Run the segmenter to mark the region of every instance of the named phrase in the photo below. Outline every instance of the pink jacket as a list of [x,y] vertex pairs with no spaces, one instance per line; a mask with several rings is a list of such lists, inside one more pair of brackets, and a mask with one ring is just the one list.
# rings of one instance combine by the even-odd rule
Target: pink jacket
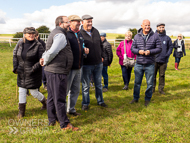
[[[119,64],[122,65],[123,65],[124,53],[125,55],[124,50],[124,41],[121,41],[121,42],[118,47],[116,51],[116,53],[119,58]],[[126,53],[129,58],[135,58],[136,60],[136,55],[131,52],[131,48],[133,41],[132,40],[128,42],[130,43],[128,44],[127,45],[127,40],[125,40],[126,45],[125,43],[126,47]]]

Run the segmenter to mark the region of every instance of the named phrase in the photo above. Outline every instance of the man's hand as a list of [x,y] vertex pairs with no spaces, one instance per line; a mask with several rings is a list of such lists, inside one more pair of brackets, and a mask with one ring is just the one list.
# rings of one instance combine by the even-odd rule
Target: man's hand
[[104,58],[102,58],[102,63],[104,60]]
[[146,54],[145,53],[145,51],[143,50],[139,50],[139,54],[142,55]]
[[108,66],[111,67],[111,64]]
[[145,50],[145,55],[150,55],[150,51],[148,49],[146,52]]
[[40,61],[39,61],[41,66],[45,66],[42,64],[44,63],[44,59],[42,58],[41,57]]
[[89,48],[84,48],[84,50],[85,54],[89,54]]

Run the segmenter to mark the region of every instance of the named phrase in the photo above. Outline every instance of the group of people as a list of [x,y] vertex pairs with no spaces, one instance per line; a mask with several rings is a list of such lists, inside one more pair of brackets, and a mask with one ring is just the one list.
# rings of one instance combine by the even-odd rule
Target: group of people
[[170,56],[174,48],[175,65],[175,70],[179,70],[178,68],[180,60],[183,55],[186,55],[184,41],[181,39],[183,38],[182,34],[178,34],[177,40],[175,40],[173,44],[171,38],[166,35],[165,24],[161,23],[157,24],[157,29],[155,33],[153,31],[150,26],[150,20],[143,20],[141,27],[138,32],[132,41],[132,32],[128,30],[125,34],[125,40],[120,43],[116,51],[116,53],[119,58],[119,63],[121,66],[122,74],[125,87],[124,85],[123,89],[127,91],[130,80],[131,75],[132,67],[128,67],[124,66],[123,61],[125,56],[136,59],[136,62],[134,68],[135,78],[133,96],[133,100],[129,103],[133,104],[138,102],[140,93],[140,89],[143,77],[145,72],[145,75],[147,84],[147,88],[145,92],[145,106],[148,106],[154,92],[155,92],[157,71],[159,71],[159,84],[158,89],[160,94],[166,94],[163,90],[165,85],[165,72],[167,68],[167,64]]
[[[29,89],[33,97],[38,99],[42,104],[42,110],[47,109],[47,113],[50,126],[54,126],[58,121],[62,130],[72,129],[74,132],[80,129],[73,126],[69,121],[67,113],[77,117],[81,113],[77,113],[75,107],[80,91],[80,84],[82,81],[82,110],[89,110],[90,98],[89,93],[91,76],[93,76],[95,87],[95,96],[97,100],[97,105],[104,108],[108,106],[104,101],[102,92],[108,91],[108,75],[107,68],[111,65],[113,58],[112,47],[106,39],[106,33],[99,34],[99,32],[92,24],[93,17],[89,15],[82,16],[82,20],[78,15],[72,15],[70,16],[60,16],[56,18],[55,23],[56,28],[51,32],[47,40],[46,45],[39,39],[37,31],[32,27],[25,28],[23,32],[24,36],[17,44],[13,53],[13,71],[17,76],[17,84],[19,88],[19,112],[18,117],[20,118],[25,116],[27,90]],[[135,76],[133,99],[130,103],[138,102],[141,84],[144,73],[145,73],[147,84],[147,89],[145,93],[145,107],[149,104],[156,85],[156,75],[158,68],[160,73],[160,78],[159,91],[163,94],[165,72],[168,60],[174,45],[175,51],[175,56],[183,56],[183,51],[185,55],[184,41],[180,39],[176,40],[173,45],[170,38],[165,34],[165,24],[161,23],[157,25],[157,31],[154,33],[150,27],[150,20],[144,20],[137,34],[132,41],[132,32],[128,31],[125,35],[126,40],[121,42],[117,49],[117,54],[119,58],[119,63],[121,66],[124,84],[124,90],[127,90],[130,80],[132,67],[127,67],[123,65],[123,60],[125,56],[136,59],[136,63],[134,68]],[[47,87],[48,94],[47,101],[43,94],[37,89],[41,86],[42,78],[45,74],[45,78],[44,87]],[[104,83],[103,89],[101,83],[103,75]],[[176,62],[180,62],[180,57],[176,57]],[[66,106],[66,96],[68,96],[68,101]]]

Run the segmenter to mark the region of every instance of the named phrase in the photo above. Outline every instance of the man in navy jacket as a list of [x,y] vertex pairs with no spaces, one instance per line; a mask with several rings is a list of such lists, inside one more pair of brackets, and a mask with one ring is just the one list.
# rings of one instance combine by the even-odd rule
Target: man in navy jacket
[[81,23],[79,22],[83,20],[77,15],[72,15],[68,17],[68,18],[70,22],[70,27],[68,32],[67,33],[68,39],[70,43],[71,48],[73,55],[73,63],[70,73],[69,71],[67,86],[67,91],[68,99],[67,110],[68,114],[70,114],[76,116],[80,115],[80,113],[77,113],[75,107],[80,91],[80,85],[81,77],[83,62],[83,55],[86,54],[86,56],[89,52],[89,49],[84,47],[84,40],[80,31],[79,28],[81,24]]
[[134,97],[132,101],[130,102],[131,104],[136,102],[137,103],[139,98],[140,90],[140,88],[142,81],[144,73],[145,73],[147,84],[147,88],[145,94],[145,106],[147,106],[148,105],[150,101],[152,96],[152,92],[154,76],[154,69],[155,59],[155,55],[161,52],[162,48],[161,47],[161,42],[159,37],[157,33],[154,33],[150,27],[150,21],[146,19],[147,20],[143,20],[141,27],[143,27],[138,30],[138,34],[135,35],[133,45],[132,43],[131,51],[135,54],[137,55],[135,67],[134,66],[135,77],[134,90],[133,97]]
[[156,82],[156,77],[158,69],[159,71],[159,84],[158,89],[160,94],[165,94],[165,92],[163,91],[165,84],[165,73],[167,65],[168,60],[170,55],[171,55],[173,48],[172,41],[170,37],[166,35],[165,26],[165,24],[164,23],[160,23],[157,25],[157,29],[156,33],[158,33],[161,40],[162,46],[162,52],[156,55],[155,60],[155,66],[154,79],[153,92],[155,92]]

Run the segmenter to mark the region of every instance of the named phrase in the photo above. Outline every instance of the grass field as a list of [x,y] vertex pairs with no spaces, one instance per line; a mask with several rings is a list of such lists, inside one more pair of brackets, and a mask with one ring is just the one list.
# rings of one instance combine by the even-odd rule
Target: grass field
[[14,36],[14,34],[0,34],[0,37],[10,37]]
[[[179,68],[179,71],[174,70],[174,59],[172,55],[170,57],[166,74],[166,82],[165,89],[166,95],[160,95],[157,90],[153,95],[150,105],[146,108],[144,105],[144,95],[146,88],[146,82],[144,77],[142,84],[139,103],[130,105],[129,103],[133,97],[134,73],[132,70],[131,81],[129,85],[129,90],[126,91],[122,90],[123,86],[121,69],[118,63],[118,58],[115,54],[115,48],[113,49],[114,57],[113,63],[109,69],[109,91],[103,94],[105,103],[108,104],[108,108],[104,109],[96,105],[95,92],[94,88],[90,88],[90,109],[86,112],[82,111],[81,106],[82,96],[80,92],[76,107],[77,111],[83,115],[76,117],[69,116],[71,123],[81,129],[77,132],[67,131],[61,131],[59,125],[52,127],[47,126],[47,115],[46,111],[40,111],[41,103],[36,99],[31,96],[27,97],[26,113],[24,118],[20,120],[17,119],[18,109],[18,98],[16,98],[16,75],[12,73],[12,54],[13,48],[9,48],[8,44],[0,44],[0,96],[0,142],[55,142],[99,142],[103,142],[107,143],[112,142],[124,142],[122,143],[131,142],[146,143],[153,142],[169,142],[173,143],[180,142],[186,143],[190,142],[190,127],[189,129],[190,121],[190,74],[189,70],[190,68],[189,59],[190,51],[187,49],[187,56],[182,58]],[[47,92],[41,88],[40,90],[47,98]]]

